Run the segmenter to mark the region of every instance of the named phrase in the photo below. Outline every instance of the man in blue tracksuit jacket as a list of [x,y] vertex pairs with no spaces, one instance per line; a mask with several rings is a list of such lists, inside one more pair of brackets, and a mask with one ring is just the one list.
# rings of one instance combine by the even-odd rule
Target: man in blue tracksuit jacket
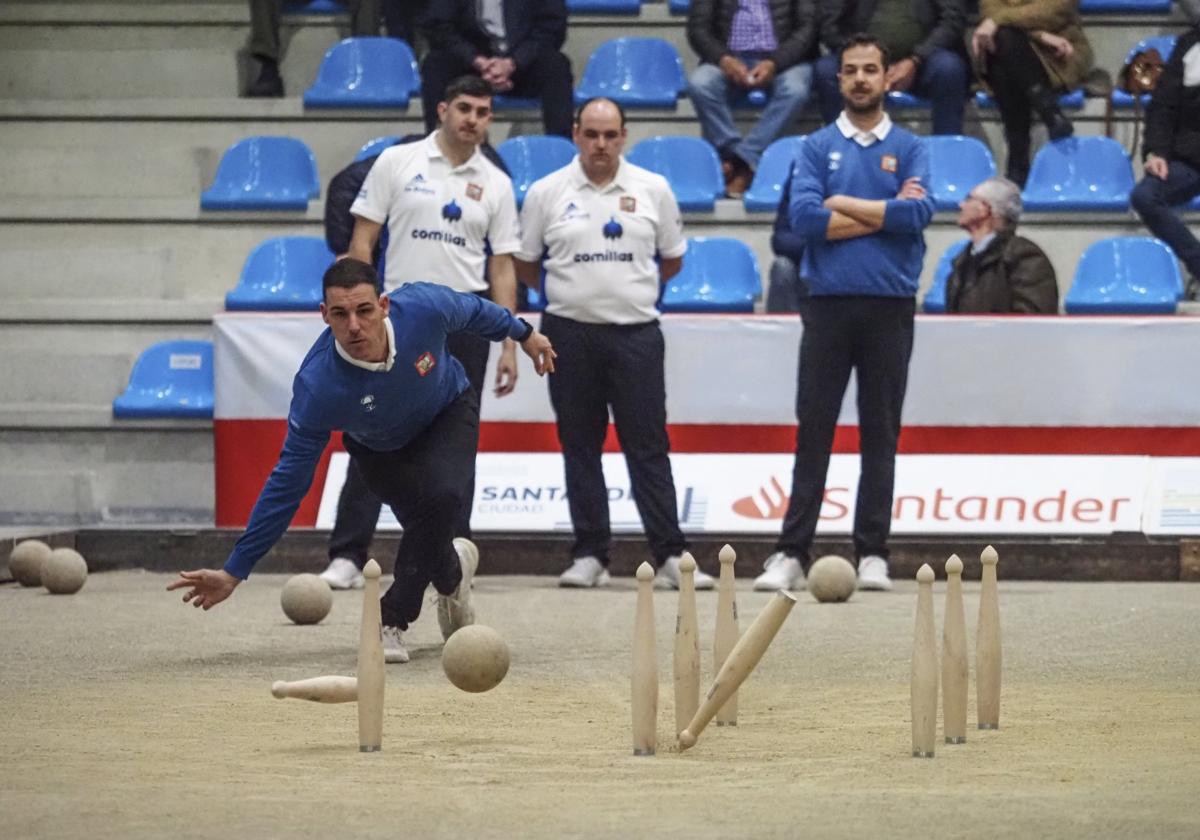
[[887,54],[876,37],[856,34],[841,49],[839,81],[845,108],[835,123],[807,137],[794,164],[790,216],[792,231],[806,238],[802,272],[811,294],[804,310],[797,397],[798,430],[791,494],[781,534],[755,589],[801,588],[824,495],[824,487],[838,416],[851,370],[856,371],[861,461],[853,534],[860,589],[891,589],[887,563],[896,451],[913,338],[915,298],[925,250],[923,232],[935,211],[923,185],[929,182],[928,156],[920,138],[893,124],[881,107],[886,93]]
[[451,545],[466,482],[471,479],[478,438],[479,402],[460,363],[445,351],[447,335],[466,330],[496,342],[512,337],[531,358],[539,375],[552,371],[554,354],[549,341],[525,322],[487,300],[430,283],[410,283],[387,295],[379,295],[376,271],[365,262],[349,258],[336,262],[324,275],[322,316],[328,327],[310,349],[294,379],[287,434],[279,460],[255,503],[246,531],[237,542],[223,569],[184,572],[167,589],[189,589],[183,600],[206,610],[226,599],[284,533],[313,480],[314,471],[332,432],[341,429],[346,450],[359,466],[369,488],[392,508],[404,531],[395,562],[395,581],[381,600],[385,650],[402,646],[401,632],[419,615],[424,590],[431,582],[439,593],[439,616],[444,636],[474,619],[469,602],[469,569]]

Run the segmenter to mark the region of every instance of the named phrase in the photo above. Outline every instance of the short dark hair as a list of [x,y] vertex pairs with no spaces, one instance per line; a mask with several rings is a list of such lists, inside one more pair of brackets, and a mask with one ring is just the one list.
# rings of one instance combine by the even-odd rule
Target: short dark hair
[[574,119],[574,124],[579,125],[581,122],[583,112],[592,104],[601,101],[608,102],[616,108],[619,114],[621,127],[624,128],[626,123],[626,114],[621,104],[607,97],[601,96],[596,96],[588,99],[579,106]]
[[441,101],[449,103],[458,97],[464,95],[474,97],[491,99],[493,95],[492,87],[479,76],[467,74],[458,77],[450,82],[446,87]]
[[882,65],[885,70],[890,66],[890,55],[888,49],[874,34],[862,32],[850,35],[840,49],[838,65],[839,73],[846,52],[851,49],[859,47],[868,46],[877,48],[881,55]]
[[332,287],[350,289],[363,284],[370,285],[376,292],[380,292],[380,284],[378,274],[370,264],[354,258],[347,257],[335,262],[328,268],[323,276],[322,287],[324,297],[328,289]]

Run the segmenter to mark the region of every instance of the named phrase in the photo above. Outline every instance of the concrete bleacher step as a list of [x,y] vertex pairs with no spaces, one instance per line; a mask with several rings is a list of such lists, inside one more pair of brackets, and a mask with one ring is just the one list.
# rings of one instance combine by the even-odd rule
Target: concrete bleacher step
[[190,428],[151,424],[140,428],[72,428],[12,429],[0,427],[0,525],[31,523],[80,524],[103,522],[170,522],[203,524],[212,522],[214,490],[211,424],[193,424]]

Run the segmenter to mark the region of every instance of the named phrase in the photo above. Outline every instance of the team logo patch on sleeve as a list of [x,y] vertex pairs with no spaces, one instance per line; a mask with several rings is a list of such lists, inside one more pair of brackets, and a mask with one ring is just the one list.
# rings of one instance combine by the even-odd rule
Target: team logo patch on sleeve
[[436,361],[431,352],[426,351],[414,362],[414,366],[421,377],[425,376],[436,366]]
[[476,201],[480,201],[483,193],[483,187],[473,183],[468,183],[466,190],[467,197]]
[[895,155],[886,154],[882,156],[880,165],[883,170],[888,172],[895,173],[898,168],[898,161]]
[[622,196],[619,201],[619,209],[623,212],[636,212],[636,198],[632,196]]

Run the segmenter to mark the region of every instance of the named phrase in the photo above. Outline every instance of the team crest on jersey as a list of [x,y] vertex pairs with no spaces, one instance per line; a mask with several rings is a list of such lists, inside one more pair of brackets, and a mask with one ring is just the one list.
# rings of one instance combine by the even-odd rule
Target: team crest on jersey
[[453,199],[443,207],[441,213],[443,219],[452,222],[458,222],[462,217],[462,209]]
[[619,201],[619,209],[623,212],[627,212],[631,213],[636,212],[636,198],[632,196],[622,196]]
[[833,151],[829,153],[829,171],[836,171],[840,169],[842,154],[840,151]]
[[483,187],[473,183],[468,183],[466,190],[467,197],[476,201],[480,201],[483,193]]
[[603,226],[602,231],[604,238],[613,240],[620,239],[623,235],[623,227],[611,216],[610,220]]
[[420,376],[424,377],[436,366],[436,360],[430,351],[425,351],[413,364]]
[[429,186],[421,173],[418,173],[408,181],[404,188],[404,192],[417,192],[425,194],[434,194],[435,190]]
[[377,408],[374,395],[368,394],[361,398],[360,405],[364,412],[372,412]]
[[895,173],[898,168],[898,161],[895,155],[886,154],[882,156],[880,165],[883,170],[888,172]]

